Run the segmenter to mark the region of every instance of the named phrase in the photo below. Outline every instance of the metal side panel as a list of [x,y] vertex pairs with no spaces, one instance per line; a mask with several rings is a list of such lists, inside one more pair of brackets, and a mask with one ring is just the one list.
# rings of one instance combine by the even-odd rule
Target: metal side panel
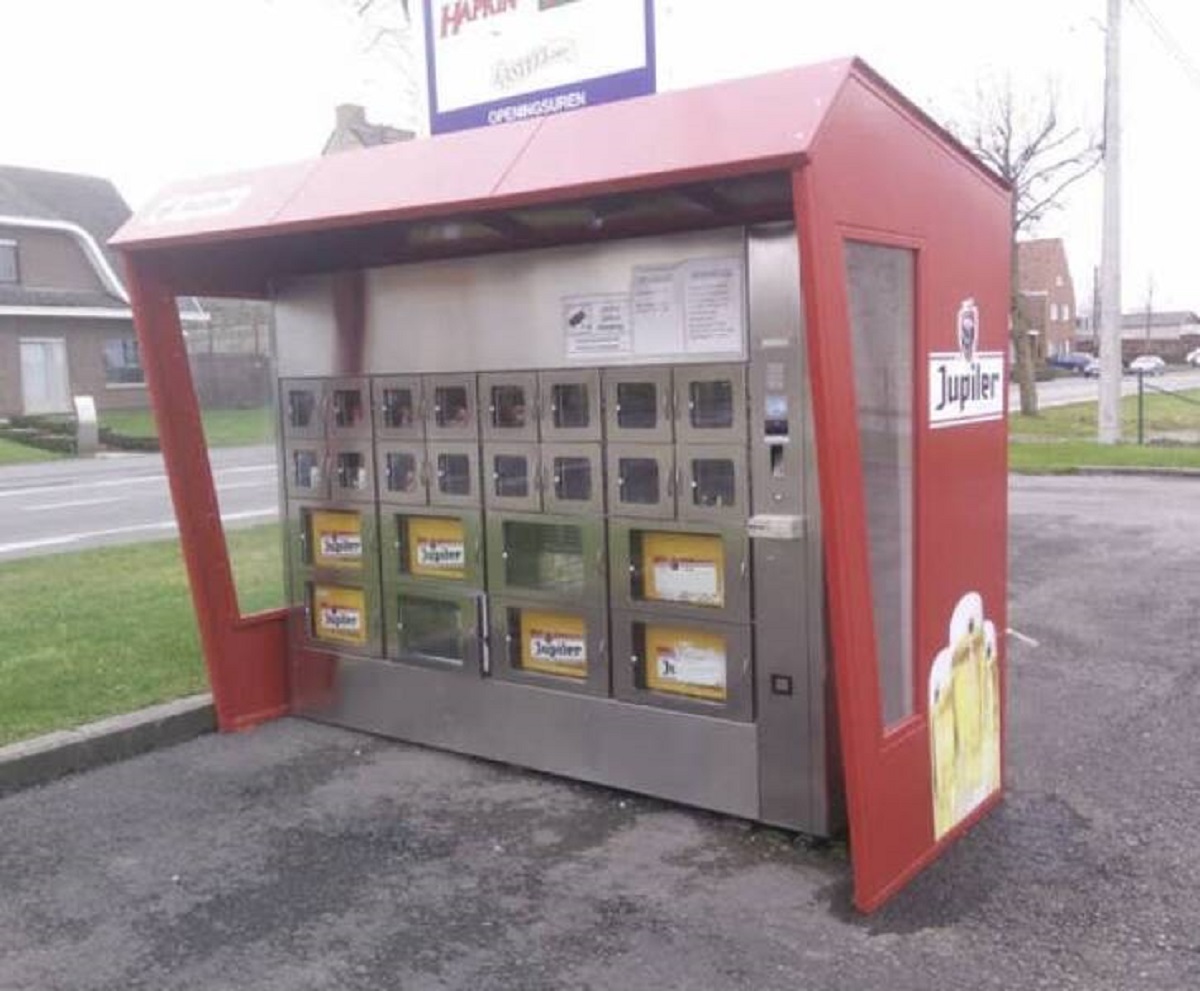
[[658,797],[735,816],[756,820],[759,811],[757,736],[754,725],[491,679],[472,680],[422,668],[369,659],[340,657],[326,704],[301,706],[299,714],[359,730]]

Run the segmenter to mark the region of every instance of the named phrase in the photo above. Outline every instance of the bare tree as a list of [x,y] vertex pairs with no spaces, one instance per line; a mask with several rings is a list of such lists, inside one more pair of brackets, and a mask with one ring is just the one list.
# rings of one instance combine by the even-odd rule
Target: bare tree
[[1020,388],[1021,413],[1034,416],[1038,410],[1032,342],[1027,319],[1019,305],[1017,240],[1034,229],[1048,214],[1061,206],[1064,193],[1096,168],[1101,162],[1101,148],[1097,139],[1080,126],[1064,122],[1060,116],[1057,95],[1052,85],[1034,97],[1022,98],[1015,94],[1010,78],[997,83],[983,84],[977,90],[971,121],[964,125],[950,124],[951,130],[988,166],[1014,186],[1011,209],[1011,334],[1014,347],[1016,373]]

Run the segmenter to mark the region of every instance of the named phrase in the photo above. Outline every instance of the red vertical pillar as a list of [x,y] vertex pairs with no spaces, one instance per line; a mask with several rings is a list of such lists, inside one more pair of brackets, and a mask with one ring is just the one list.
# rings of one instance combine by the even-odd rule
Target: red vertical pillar
[[134,256],[128,258],[129,287],[140,354],[153,407],[186,566],[202,649],[212,691],[219,726],[223,731],[245,727],[287,712],[285,611],[241,619],[199,408],[173,289]]

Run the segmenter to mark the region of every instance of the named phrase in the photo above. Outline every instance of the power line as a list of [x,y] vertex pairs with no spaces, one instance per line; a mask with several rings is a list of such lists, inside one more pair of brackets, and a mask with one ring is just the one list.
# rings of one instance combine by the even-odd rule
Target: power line
[[1193,84],[1200,88],[1200,67],[1177,40],[1171,32],[1148,5],[1145,0],[1129,0],[1130,4],[1158,39],[1168,53],[1183,69]]

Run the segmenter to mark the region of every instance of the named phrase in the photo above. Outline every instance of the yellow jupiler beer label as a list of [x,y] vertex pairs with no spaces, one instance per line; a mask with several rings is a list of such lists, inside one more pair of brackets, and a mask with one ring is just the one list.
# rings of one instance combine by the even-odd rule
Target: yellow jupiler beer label
[[645,626],[645,678],[647,687],[652,690],[723,702],[727,696],[727,643],[722,635],[686,628],[649,625]]
[[586,623],[580,616],[532,610],[522,610],[520,617],[520,665],[526,670],[581,679],[587,678],[587,652]]
[[312,594],[313,632],[316,639],[362,646],[367,642],[368,634],[366,597],[364,590],[340,586],[314,585]]
[[310,513],[310,542],[315,567],[356,569],[361,567],[363,556],[362,520],[360,514],[352,512],[328,511],[321,510]]
[[719,608],[725,606],[723,582],[725,564],[724,545],[720,537],[711,535],[664,532],[644,532],[642,536],[642,572],[644,576],[644,594],[646,600],[685,603]]
[[466,551],[464,525],[460,519],[437,517],[408,517],[401,522],[406,528],[406,545],[408,549],[408,571],[416,576],[461,580],[465,577]]

